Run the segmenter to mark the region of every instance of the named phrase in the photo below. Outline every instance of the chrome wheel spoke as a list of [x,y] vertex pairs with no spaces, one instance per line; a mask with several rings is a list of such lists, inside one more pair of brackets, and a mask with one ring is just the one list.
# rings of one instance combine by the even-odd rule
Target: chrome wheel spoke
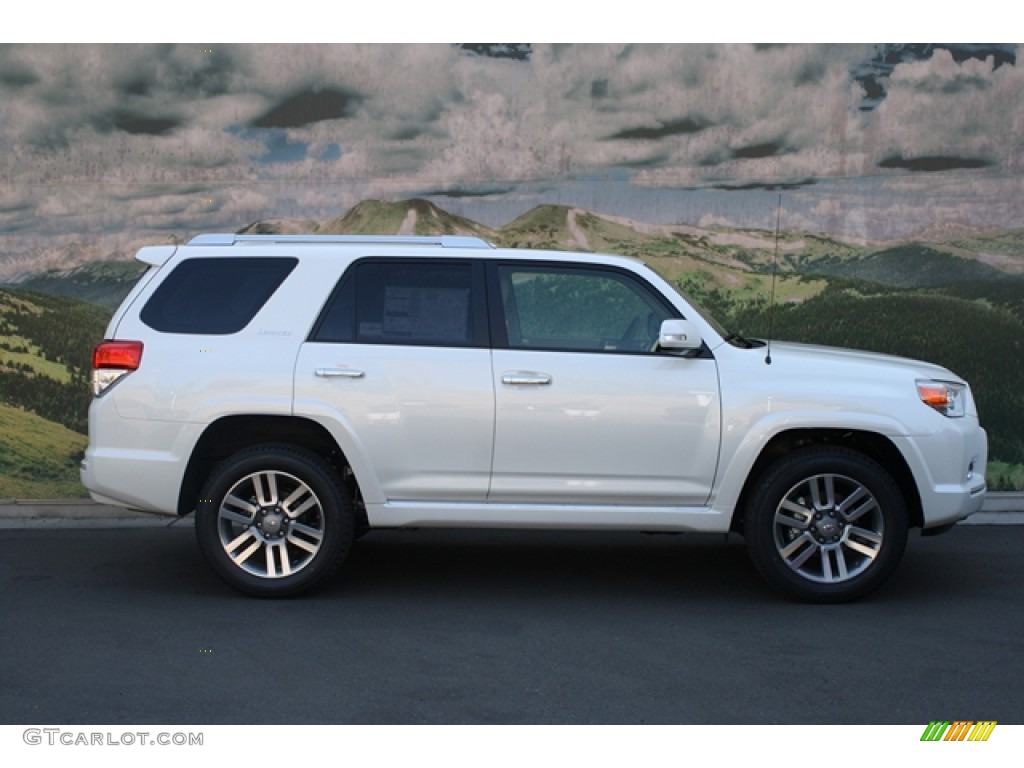
[[275,542],[266,545],[266,568],[268,578],[274,578],[280,576],[287,576],[292,574],[288,552],[284,542]]
[[822,579],[826,582],[830,582],[834,580],[833,576],[830,551],[826,549],[821,549],[821,563]]
[[313,554],[317,552],[320,547],[316,544],[311,543],[299,538],[290,535],[286,538],[289,542]]
[[812,478],[809,483],[814,510],[827,510],[835,508],[835,494],[833,478],[831,475]]
[[799,569],[818,549],[812,537],[808,532],[791,541],[789,545],[782,549],[780,553],[789,566],[795,570]]
[[829,551],[834,554],[836,562],[836,569],[838,573],[835,578],[838,580],[844,580],[850,577],[845,554],[842,547],[835,547]]
[[292,572],[287,547],[283,541],[273,546],[279,553],[280,557],[281,573],[282,576],[289,576]]
[[291,529],[292,533],[299,532],[313,539],[318,542],[323,538],[323,532],[320,530],[301,523],[296,522],[292,524]]
[[287,537],[287,541],[311,553],[318,552],[323,536],[321,531],[300,523],[293,523]]
[[809,523],[806,521],[783,515],[777,515],[776,519],[776,523],[787,527],[803,531],[807,529]]
[[[251,520],[254,515],[258,512],[259,506],[248,500],[239,497],[235,495],[228,495],[225,499],[222,505],[222,510],[231,509],[241,510],[249,514],[247,520]],[[240,514],[238,511],[236,514]]]
[[244,525],[251,525],[253,521],[253,515],[246,516],[226,507],[226,505],[220,509],[220,518]]
[[848,578],[849,574],[847,566],[846,554],[843,549],[840,547],[836,549],[838,559],[840,563],[840,574],[843,579]]
[[777,513],[775,518],[777,523],[782,525],[801,530],[806,530],[813,516],[811,511],[800,505],[787,499],[781,504],[780,509],[793,513],[792,515],[786,515],[781,512]]
[[277,571],[275,563],[276,551],[276,547],[273,545],[268,545],[265,547],[266,565],[267,577],[273,578],[277,576]]
[[878,507],[875,500],[867,490],[862,486],[860,486],[838,506],[837,510],[847,522],[851,522],[859,518],[869,511]]
[[264,472],[253,475],[253,486],[258,502],[261,507],[265,507],[273,505],[278,502],[277,475],[275,472]]
[[[296,490],[285,499],[280,505],[290,519],[296,519],[313,507],[317,506],[318,502],[315,496],[309,488],[305,486],[299,486]],[[304,501],[296,507],[291,506],[304,497],[306,497]]]
[[[255,552],[259,549],[263,542],[252,529],[248,529],[231,542],[225,546],[225,550],[231,558],[236,564],[241,565]],[[235,552],[250,538],[253,540],[250,546],[240,553]]]
[[848,530],[844,543],[846,547],[860,553],[870,559],[874,559],[882,545],[882,536],[876,533],[857,527],[853,527]]
[[251,530],[246,530],[228,543],[224,544],[224,548],[229,554],[238,548],[242,543],[251,538],[256,538],[256,533]]
[[843,581],[850,577],[850,573],[845,555],[840,547],[831,546],[821,550],[821,578],[824,582],[829,583]]

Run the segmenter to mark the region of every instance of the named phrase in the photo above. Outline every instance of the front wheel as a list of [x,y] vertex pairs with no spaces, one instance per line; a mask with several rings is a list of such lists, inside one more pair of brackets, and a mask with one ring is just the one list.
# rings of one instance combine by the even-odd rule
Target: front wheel
[[289,445],[264,445],[240,451],[214,469],[201,492],[197,506],[195,527],[199,546],[211,566],[225,582],[244,593],[262,597],[287,597],[316,587],[335,572],[345,558],[353,540],[354,518],[351,502],[334,469],[315,453]]
[[744,529],[749,555],[760,573],[773,585],[795,599],[816,602],[839,602],[857,599],[876,589],[897,567],[906,546],[908,524],[906,506],[900,490],[882,467],[862,454],[842,448],[806,448],[773,463],[751,491],[746,509]]

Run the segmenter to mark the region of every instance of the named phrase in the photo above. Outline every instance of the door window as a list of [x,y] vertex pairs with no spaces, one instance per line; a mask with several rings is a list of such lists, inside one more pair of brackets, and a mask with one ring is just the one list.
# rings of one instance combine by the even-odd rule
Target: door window
[[509,348],[585,352],[638,353],[652,352],[657,341],[662,320],[676,315],[672,308],[633,275],[615,270],[566,266],[502,265],[497,268],[503,311],[503,326]]

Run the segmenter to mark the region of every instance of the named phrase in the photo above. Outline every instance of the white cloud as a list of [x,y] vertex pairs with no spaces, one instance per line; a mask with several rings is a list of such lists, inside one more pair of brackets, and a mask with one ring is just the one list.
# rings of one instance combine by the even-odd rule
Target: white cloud
[[[402,197],[442,189],[508,189],[511,201],[521,185],[557,185],[571,173],[591,180],[628,178],[637,186],[656,189],[800,183],[806,181],[879,176],[878,200],[850,197],[838,209],[818,186],[800,189],[800,208],[787,209],[795,225],[842,227],[858,232],[878,229],[878,216],[901,216],[908,222],[961,212],[985,221],[1019,214],[1020,184],[1015,175],[1024,170],[1024,67],[972,60],[958,63],[941,48],[927,61],[899,64],[887,81],[888,95],[873,112],[859,112],[863,93],[850,70],[874,52],[869,46],[799,45],[760,49],[747,45],[536,45],[528,62],[480,57],[443,45],[359,45],[118,46],[6,46],[0,49],[0,180],[0,228],[19,233],[34,221],[39,232],[241,226],[254,216],[277,215],[283,207],[308,216],[336,215],[365,196]],[[347,99],[345,117],[283,128],[272,135],[281,143],[308,145],[305,160],[265,164],[271,133],[248,128],[290,96],[327,88]],[[994,173],[916,174],[876,167],[886,157],[977,156],[995,163]],[[144,192],[151,185],[168,185],[166,196]]]
[[985,61],[969,59],[958,64],[947,50],[937,49],[929,60],[899,64],[892,73],[887,97],[871,116],[877,123],[872,132],[871,151],[876,161],[893,155],[908,158],[935,156],[975,157],[988,159],[1009,169],[1020,170],[1020,150],[1024,115],[1020,95],[1024,90],[1024,68],[1006,65],[994,70],[992,58]]

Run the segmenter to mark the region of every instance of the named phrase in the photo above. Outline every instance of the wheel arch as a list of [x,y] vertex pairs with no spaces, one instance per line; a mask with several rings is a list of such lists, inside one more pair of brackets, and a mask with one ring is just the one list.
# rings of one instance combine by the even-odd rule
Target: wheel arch
[[[328,430],[316,421],[302,417],[271,415],[231,415],[220,418],[208,425],[194,447],[183,477],[176,511],[181,517],[194,510],[201,488],[216,465],[237,452],[256,445],[267,443],[281,443],[299,446],[316,453],[326,460],[346,485],[351,484],[352,498],[359,498],[359,486],[349,459]],[[359,504],[356,511],[361,515],[365,515]]]
[[765,470],[778,459],[795,450],[809,446],[835,446],[855,451],[871,459],[881,466],[895,482],[905,500],[909,527],[923,527],[923,513],[921,497],[912,472],[906,460],[895,444],[883,435],[874,432],[848,429],[834,429],[817,428],[787,430],[772,437],[759,454],[748,473],[734,510],[730,530],[743,534],[744,514],[750,494]]

